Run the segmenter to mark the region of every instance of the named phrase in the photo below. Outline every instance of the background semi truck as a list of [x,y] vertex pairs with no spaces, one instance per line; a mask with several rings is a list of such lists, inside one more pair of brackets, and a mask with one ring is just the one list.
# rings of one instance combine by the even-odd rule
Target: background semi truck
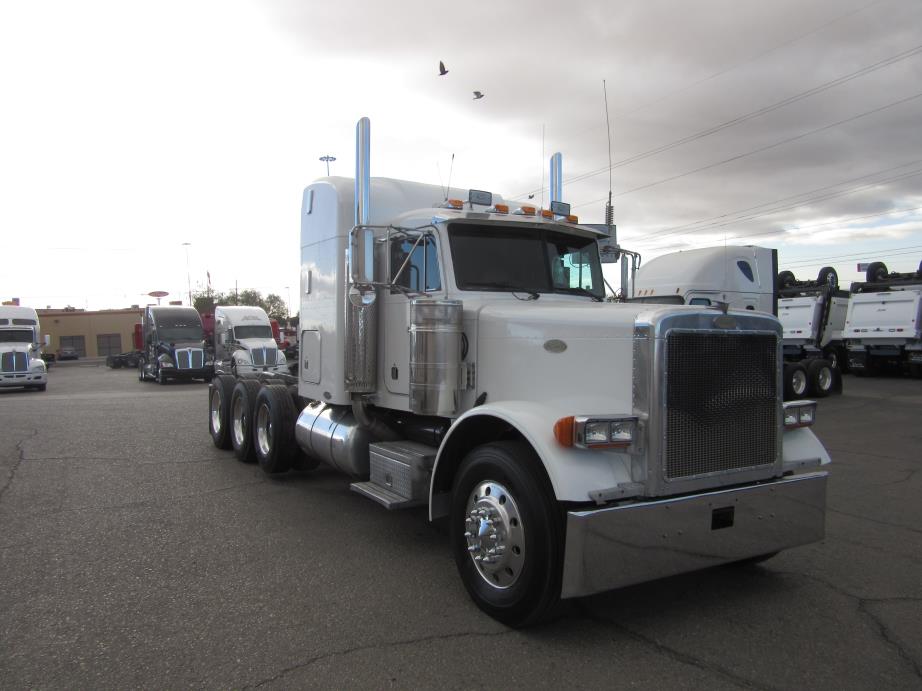
[[821,397],[841,392],[841,374],[838,368],[843,350],[842,332],[847,294],[837,290],[837,273],[830,267],[823,267],[816,281],[797,281],[790,271],[778,272],[777,250],[755,246],[723,246],[670,253],[647,261],[635,274],[633,302],[665,304],[714,305],[725,304],[732,308],[767,312],[777,315],[783,327],[783,390],[786,401],[807,397]]
[[19,387],[44,391],[47,387],[47,367],[42,357],[42,346],[50,345],[48,337],[41,337],[39,320],[36,310],[30,307],[15,305],[0,305],[0,387]]
[[169,380],[181,380],[200,379],[210,381],[214,372],[213,360],[207,349],[200,315],[194,308],[177,306],[147,306],[142,316],[143,349],[138,366],[139,381],[153,380],[165,385]]
[[699,568],[743,560],[753,561],[823,538],[828,454],[810,429],[816,410],[814,402],[781,403],[781,325],[770,313],[691,306],[606,303],[599,245],[612,239],[577,222],[554,193],[548,213],[486,192],[369,177],[369,122],[364,118],[358,125],[356,179],[325,177],[304,189],[301,212],[300,362],[297,377],[260,375],[260,381],[217,375],[209,390],[209,430],[216,447],[234,449],[240,459],[255,458],[265,472],[275,474],[324,462],[353,478],[351,489],[391,510],[427,505],[430,520],[447,522],[448,539],[460,577],[474,602],[489,615],[516,627],[545,617],[555,602]]
[[868,265],[865,282],[856,282],[851,285],[851,297],[846,318],[845,335],[847,342],[849,368],[857,375],[875,374],[885,365],[917,377],[922,376],[922,261],[916,272],[890,272],[883,262],[874,262]]
[[285,355],[279,347],[277,338],[278,324],[275,320],[271,320],[262,308],[253,306],[216,306],[214,313],[214,355],[216,372],[237,375],[265,373],[288,374],[288,364]]

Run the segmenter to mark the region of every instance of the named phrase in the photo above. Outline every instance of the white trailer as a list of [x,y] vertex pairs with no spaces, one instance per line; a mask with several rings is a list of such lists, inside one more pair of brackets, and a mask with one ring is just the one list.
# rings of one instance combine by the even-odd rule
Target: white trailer
[[48,337],[41,338],[39,320],[36,310],[30,307],[15,305],[0,305],[0,388],[17,387],[42,391],[47,389],[47,367],[42,357],[42,346],[48,346],[50,341]]
[[874,262],[868,267],[866,281],[853,283],[851,287],[852,295],[848,308],[844,333],[847,345],[849,367],[856,375],[874,374],[887,365],[917,377],[922,376],[922,262],[918,271],[905,273],[889,272],[882,262]]
[[[757,560],[823,538],[828,454],[810,428],[817,408],[813,402],[782,403],[781,324],[769,313],[699,307],[605,302],[597,232],[566,217],[475,190],[464,191],[368,176],[368,120],[361,120],[357,132],[357,178],[324,177],[305,189],[301,203],[300,370],[288,385],[218,376],[210,387],[209,430],[216,447],[235,446],[230,426],[243,428],[246,443],[264,471],[273,474],[325,462],[353,478],[351,489],[389,509],[427,505],[430,521],[446,520],[451,550],[465,588],[481,610],[510,625],[522,626],[544,617],[559,598],[572,598],[722,563]],[[230,423],[236,405],[245,413]]]
[[214,313],[214,354],[215,372],[236,375],[254,375],[263,373],[280,374],[288,374],[288,364],[285,354],[278,348],[278,344],[274,339],[270,320],[267,314],[262,308],[253,306],[216,306]]

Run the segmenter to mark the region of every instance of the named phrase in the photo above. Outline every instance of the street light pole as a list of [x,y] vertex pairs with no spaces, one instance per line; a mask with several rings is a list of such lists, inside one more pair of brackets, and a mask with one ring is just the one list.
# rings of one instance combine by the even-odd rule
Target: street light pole
[[187,267],[187,285],[189,300],[189,305],[192,306],[191,281],[189,263],[189,247],[192,244],[188,242],[181,243],[185,248]]
[[330,163],[336,161],[336,157],[329,155],[323,155],[319,160],[326,163],[326,173],[329,178],[330,172],[329,167]]

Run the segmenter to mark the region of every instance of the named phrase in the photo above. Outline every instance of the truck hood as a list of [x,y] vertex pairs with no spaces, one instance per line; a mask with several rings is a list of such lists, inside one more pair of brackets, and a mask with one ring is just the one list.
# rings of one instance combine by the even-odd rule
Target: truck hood
[[24,352],[28,354],[32,357],[36,357],[36,351],[33,350],[30,344],[24,343],[0,343],[0,353],[15,352]]
[[271,338],[247,338],[245,339],[240,339],[237,343],[247,350],[253,350],[259,348],[279,348],[275,340]]
[[633,343],[635,321],[648,322],[663,314],[680,311],[701,312],[701,308],[634,303],[558,302],[543,305],[536,301],[488,304],[477,311],[477,388],[480,395],[486,392],[488,401],[515,400],[554,402],[573,407],[569,414],[630,414],[632,410]]

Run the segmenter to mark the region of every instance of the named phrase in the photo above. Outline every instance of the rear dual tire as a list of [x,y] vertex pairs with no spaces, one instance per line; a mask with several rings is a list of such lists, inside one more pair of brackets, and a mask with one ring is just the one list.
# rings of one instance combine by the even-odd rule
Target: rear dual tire
[[253,428],[254,411],[261,384],[255,380],[239,380],[233,388],[230,401],[229,420],[229,432],[232,448],[238,460],[245,462],[251,462],[255,459]]
[[273,475],[288,471],[294,463],[297,449],[295,438],[295,427],[297,412],[291,394],[285,385],[269,385],[261,387],[256,398],[252,440],[257,461],[264,472]]
[[234,378],[224,375],[219,375],[209,386],[209,430],[214,444],[217,448],[227,450],[232,448],[230,433],[230,412],[231,398],[235,384]]

